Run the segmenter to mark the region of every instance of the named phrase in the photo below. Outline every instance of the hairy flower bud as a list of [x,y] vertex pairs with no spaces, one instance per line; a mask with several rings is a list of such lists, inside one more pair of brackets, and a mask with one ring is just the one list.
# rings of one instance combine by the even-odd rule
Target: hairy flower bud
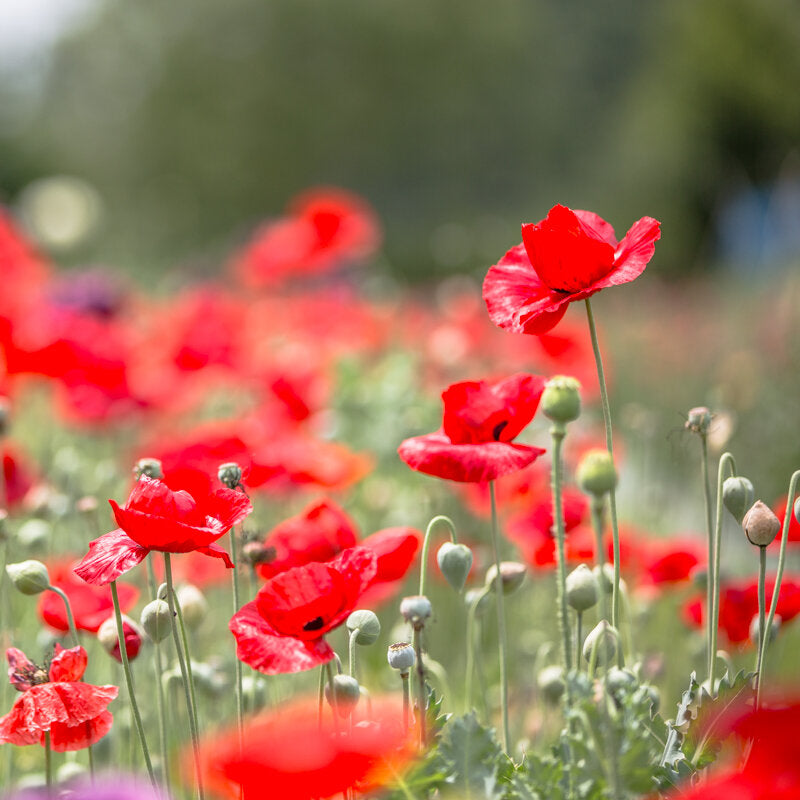
[[742,476],[728,477],[723,483],[723,503],[727,509],[737,521],[741,524],[744,516],[748,509],[752,506],[754,499],[754,488],[752,483],[746,478]]
[[168,603],[161,599],[157,599],[147,604],[142,610],[140,617],[140,622],[143,628],[151,640],[155,643],[159,643],[171,634],[172,618]]
[[577,467],[576,476],[578,484],[584,492],[600,497],[606,493],[613,491],[617,484],[618,478],[616,469],[611,455],[607,450],[593,449],[584,454]]
[[601,666],[611,663],[615,657],[618,644],[618,632],[606,620],[602,620],[589,633],[584,640],[582,653],[587,662],[591,662],[593,650],[596,650],[596,663]]
[[[511,594],[518,590],[524,581],[527,571],[525,565],[518,562],[506,561],[500,563],[500,577],[504,595]],[[492,591],[496,591],[497,575],[497,566],[492,564],[487,571],[484,586]]]
[[537,686],[546,700],[552,704],[558,703],[565,689],[564,671],[562,666],[556,665],[552,665],[542,669],[538,674],[537,679]]
[[236,462],[228,462],[219,466],[218,471],[218,480],[230,489],[235,489],[240,485],[242,477],[242,469]]
[[469,547],[463,544],[458,544],[448,541],[437,550],[437,563],[442,573],[450,585],[458,592],[462,591],[473,562],[473,555]]
[[208,611],[208,604],[200,589],[191,584],[184,584],[177,589],[176,593],[185,624],[192,629],[196,627],[206,618]]
[[389,646],[387,654],[387,659],[390,667],[401,672],[407,672],[415,665],[416,659],[414,648],[410,643],[404,642],[398,642]]
[[[345,675],[337,675],[333,677],[332,684],[336,710],[340,716],[345,717],[349,716],[352,712],[357,704],[360,697],[361,691],[359,683],[355,678]],[[334,705],[331,696],[331,683],[325,686],[325,696],[330,705]]]
[[712,419],[712,415],[708,407],[693,407],[688,413],[685,425],[686,429],[698,434],[703,435],[707,435]]
[[432,607],[428,598],[422,595],[403,597],[400,606],[400,612],[406,622],[410,622],[414,625],[420,625],[432,615]]
[[51,584],[47,568],[42,562],[35,560],[28,560],[6,565],[6,571],[11,581],[17,590],[26,595],[36,595],[48,589]]
[[579,613],[591,608],[597,603],[599,592],[597,581],[591,569],[585,564],[579,564],[566,578],[566,596],[568,604]]
[[604,563],[602,569],[598,564],[591,569],[597,583],[598,589],[604,591],[608,595],[613,594],[614,582],[614,569],[612,564]]
[[376,642],[381,632],[381,627],[380,622],[376,614],[369,610],[356,610],[351,613],[346,621],[346,626],[350,632],[358,631],[356,638],[356,643],[363,646],[370,645]]
[[539,403],[544,414],[552,421],[563,424],[577,419],[580,414],[581,407],[580,400],[580,384],[574,377],[561,375],[552,377],[546,384]]
[[758,499],[745,515],[742,521],[742,526],[750,543],[757,546],[764,547],[770,544],[781,530],[781,522],[767,505]]
[[161,460],[153,458],[142,458],[135,464],[133,471],[137,479],[141,478],[142,476],[159,480],[163,479],[163,469]]
[[[99,642],[110,655],[118,661],[122,662],[116,619],[112,616],[103,622],[99,627],[96,635]],[[140,651],[144,633],[135,622],[126,616],[122,615],[124,641],[127,655],[129,660],[135,659]]]

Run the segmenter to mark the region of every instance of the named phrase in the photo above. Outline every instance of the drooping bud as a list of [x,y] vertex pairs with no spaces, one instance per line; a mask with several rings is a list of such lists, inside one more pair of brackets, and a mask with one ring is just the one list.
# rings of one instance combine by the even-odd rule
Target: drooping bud
[[[752,618],[749,630],[749,638],[754,645],[758,646],[760,639],[760,622],[757,614]],[[767,643],[770,644],[775,640],[782,624],[782,617],[776,613],[773,618],[768,635],[768,639]]]
[[583,643],[583,655],[587,662],[591,662],[593,650],[596,650],[596,663],[602,666],[612,662],[616,654],[618,643],[618,633],[606,620],[601,620],[589,633]]
[[191,628],[195,628],[206,618],[208,611],[208,604],[200,589],[191,584],[184,584],[177,589],[176,593],[185,624]]
[[[112,616],[100,625],[97,632],[97,639],[106,651],[118,661],[122,662],[116,619]],[[141,647],[144,633],[135,622],[125,615],[122,615],[123,633],[126,652],[129,660],[136,659]]]
[[356,643],[363,646],[371,645],[376,642],[379,637],[381,630],[380,622],[376,614],[369,610],[356,610],[350,614],[346,621],[346,626],[350,632],[358,631],[356,638]]
[[[524,581],[527,571],[525,565],[518,562],[506,561],[500,563],[500,578],[504,595],[512,594],[519,589]],[[497,565],[491,565],[487,571],[484,584],[486,588],[492,591],[496,591],[497,575]]]
[[464,598],[466,606],[469,608],[477,601],[475,612],[477,616],[481,616],[487,610],[489,603],[489,593],[484,586],[484,588],[477,589],[479,588],[471,589],[466,593]]
[[428,598],[422,595],[403,597],[400,606],[400,612],[406,622],[410,622],[414,625],[422,625],[432,615],[432,606]]
[[242,477],[242,469],[236,462],[228,462],[219,466],[218,471],[218,480],[230,489],[235,489],[240,485]]
[[552,665],[542,669],[537,676],[537,685],[546,700],[552,704],[557,704],[563,694],[565,688],[564,673],[563,667],[556,665]]
[[599,590],[604,591],[608,595],[613,594],[614,582],[614,569],[612,564],[604,563],[602,569],[598,564],[591,569]]
[[563,424],[577,419],[580,414],[580,384],[574,377],[561,375],[552,377],[546,384],[539,403],[544,414],[552,421]]
[[407,672],[415,665],[416,659],[414,648],[410,643],[404,642],[398,642],[389,646],[387,653],[387,659],[390,667],[401,672]]
[[617,484],[618,478],[616,469],[611,455],[607,450],[595,449],[585,453],[578,465],[576,475],[578,484],[584,492],[600,497],[606,493],[613,491]]
[[161,599],[156,599],[145,606],[142,610],[140,618],[140,623],[150,639],[155,643],[159,643],[171,634],[172,618],[168,603]]
[[742,520],[742,526],[750,543],[757,546],[764,547],[770,544],[781,530],[781,522],[767,505],[758,499],[751,507]]
[[728,477],[723,483],[723,503],[727,509],[737,521],[741,524],[744,516],[748,509],[752,506],[754,499],[754,488],[752,483],[746,478],[742,476]]
[[633,688],[637,683],[637,679],[633,672],[627,669],[612,666],[608,670],[606,676],[606,683],[610,691],[613,693],[623,690],[625,688]]
[[442,573],[450,585],[458,592],[462,592],[473,562],[473,554],[469,547],[463,544],[458,544],[448,541],[437,550],[437,563]]
[[597,603],[599,591],[597,581],[591,569],[585,564],[579,564],[566,578],[566,596],[568,604],[579,613],[591,608]]
[[26,595],[36,595],[48,589],[51,584],[47,568],[42,562],[35,560],[28,560],[6,565],[6,571],[12,583],[18,591]]
[[159,480],[163,479],[163,469],[161,460],[153,458],[142,458],[135,464],[133,471],[137,479],[141,478],[142,476]]
[[[336,709],[339,715],[343,717],[349,716],[355,708],[361,695],[359,682],[354,678],[346,675],[335,675],[332,682],[333,694]],[[331,683],[325,687],[325,696],[330,705],[334,705],[331,695]]]
[[686,429],[698,434],[703,435],[707,435],[712,419],[712,415],[708,407],[693,407],[688,413],[685,425]]

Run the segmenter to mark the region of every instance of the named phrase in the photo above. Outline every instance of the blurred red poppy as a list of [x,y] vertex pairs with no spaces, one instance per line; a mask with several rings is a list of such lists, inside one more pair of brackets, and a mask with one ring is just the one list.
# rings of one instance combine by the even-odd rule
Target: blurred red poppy
[[[800,544],[800,521],[798,521],[794,513],[790,513],[790,522],[787,539],[787,545]],[[784,495],[773,503],[772,509],[783,524],[787,506],[788,496]],[[774,549],[780,549],[781,535],[780,533],[773,541],[770,546]]]
[[75,570],[76,574],[89,583],[101,585],[107,584],[143,560],[151,550],[173,553],[197,551],[223,560],[228,567],[233,567],[227,552],[214,542],[253,511],[250,502],[244,493],[228,489],[219,489],[212,493],[195,498],[186,491],[172,491],[164,482],[142,477],[135,485],[123,509],[114,500],[110,501],[119,528],[91,542],[89,552]]
[[270,579],[259,591],[255,600],[244,605],[230,620],[229,627],[237,641],[237,656],[241,661],[266,674],[277,674],[303,671],[325,663],[334,657],[334,652],[323,638],[327,633],[340,625],[355,608],[364,591],[372,581],[376,572],[377,558],[371,550],[363,547],[355,547],[344,551],[335,559],[326,563],[313,563],[290,569]]
[[0,494],[0,508],[4,500],[8,507],[12,508],[20,504],[34,483],[34,478],[26,464],[17,452],[15,448],[4,446],[0,451],[2,459],[2,478],[4,482],[4,497]]
[[673,584],[688,581],[697,567],[705,566],[707,559],[706,548],[700,537],[682,536],[659,540],[639,541],[638,555],[641,562],[640,571],[644,582],[654,585]]
[[490,268],[483,285],[483,294],[492,322],[515,333],[542,334],[553,328],[563,316],[569,303],[587,298],[604,288],[632,281],[642,273],[654,252],[655,242],[660,236],[660,223],[649,217],[642,218],[633,225],[621,242],[616,240],[612,226],[596,214],[556,205],[540,223],[522,225],[522,243],[508,251],[499,263]]
[[55,654],[48,670],[33,663],[19,650],[11,648],[5,652],[9,663],[9,680],[22,695],[15,702],[10,712],[0,719],[0,741],[18,745],[45,744],[45,734],[49,731],[51,748],[59,752],[82,749],[96,742],[111,730],[112,716],[106,707],[119,694],[116,686],[96,686],[80,682],[87,665],[88,657],[82,646],[65,650],[56,644]]
[[453,384],[442,395],[444,405],[443,426],[438,432],[406,439],[397,450],[401,458],[413,469],[444,479],[465,482],[480,482],[489,481],[524,468],[545,452],[542,448],[510,443],[534,417],[546,380],[541,376],[519,373],[499,381],[469,381]]

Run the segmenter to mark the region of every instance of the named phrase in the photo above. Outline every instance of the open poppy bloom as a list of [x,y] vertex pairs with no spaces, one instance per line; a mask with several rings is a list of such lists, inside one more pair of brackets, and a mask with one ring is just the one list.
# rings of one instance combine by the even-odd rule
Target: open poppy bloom
[[56,644],[55,653],[48,669],[34,664],[19,649],[11,648],[5,652],[10,666],[9,681],[22,694],[15,702],[10,712],[0,719],[0,742],[18,745],[45,744],[45,734],[49,731],[51,748],[59,752],[78,750],[94,744],[110,730],[113,716],[107,709],[108,704],[119,694],[116,686],[96,686],[80,682],[88,662],[86,651],[81,647],[65,649]]
[[542,222],[522,224],[522,243],[509,250],[499,262],[490,268],[483,285],[483,294],[490,317],[495,324],[512,332],[539,335],[551,330],[563,317],[569,303],[589,297],[602,289],[632,281],[642,273],[654,253],[655,242],[660,236],[660,223],[651,217],[643,217],[632,226],[621,242],[616,240],[612,226],[594,213],[555,205]]
[[245,493],[223,488],[196,498],[184,490],[173,491],[162,481],[142,477],[135,485],[123,509],[114,500],[109,501],[119,528],[91,542],[89,551],[74,572],[88,583],[103,585],[109,583],[142,561],[151,550],[172,553],[196,551],[221,559],[231,569],[233,565],[226,551],[214,543],[235,524],[244,519],[253,509]]
[[266,674],[292,673],[310,669],[330,661],[334,656],[334,651],[323,638],[327,633],[342,624],[355,608],[362,594],[375,577],[377,558],[372,551],[363,547],[355,547],[344,551],[335,559],[326,563],[313,563],[287,570],[270,579],[259,591],[255,600],[244,605],[230,620],[229,627],[237,641],[237,656],[241,661]]
[[338,796],[355,787],[360,792],[371,792],[389,783],[395,775],[400,774],[414,756],[413,730],[404,730],[402,724],[402,707],[398,698],[378,697],[372,700],[368,717],[359,720],[361,707],[356,708],[353,726],[337,727],[330,714],[319,719],[316,699],[302,698],[246,723],[241,749],[238,732],[234,730],[205,742],[201,749],[204,772],[204,782],[214,794],[224,798],[251,800],[317,800]]
[[511,443],[513,439],[526,427],[536,412],[545,382],[544,377],[521,373],[496,382],[467,381],[451,385],[442,395],[444,405],[443,426],[438,432],[406,439],[397,450],[401,459],[413,469],[436,477],[463,482],[480,482],[489,481],[524,468],[546,451],[540,448]]

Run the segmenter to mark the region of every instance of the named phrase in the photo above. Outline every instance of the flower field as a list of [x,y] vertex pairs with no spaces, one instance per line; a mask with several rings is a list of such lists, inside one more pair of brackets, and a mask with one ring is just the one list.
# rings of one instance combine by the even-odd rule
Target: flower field
[[647,272],[669,231],[648,215],[615,228],[595,213],[555,205],[481,272],[416,288],[404,286],[381,266],[382,222],[366,200],[342,189],[318,188],[291,199],[282,215],[255,227],[204,283],[171,278],[148,288],[104,269],[64,270],[36,250],[12,215],[0,209],[0,550],[0,635],[9,669],[0,691],[0,794],[9,798],[265,800],[377,799],[594,800],[800,797],[798,639],[800,607],[800,461],[790,425],[797,416],[797,280],[785,277],[756,291],[726,281],[665,286]]

